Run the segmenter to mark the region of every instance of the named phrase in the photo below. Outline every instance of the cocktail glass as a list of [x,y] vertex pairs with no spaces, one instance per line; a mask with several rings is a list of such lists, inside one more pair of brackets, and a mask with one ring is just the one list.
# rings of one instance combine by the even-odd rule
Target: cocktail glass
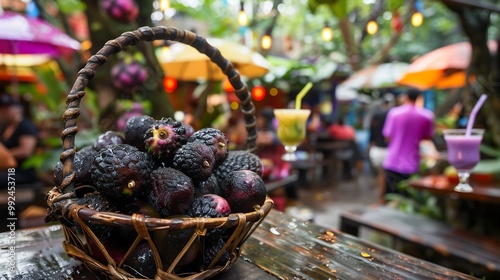
[[483,129],[472,129],[470,135],[466,135],[466,129],[448,129],[443,131],[445,140],[447,147],[447,157],[449,162],[457,171],[459,179],[459,184],[453,189],[458,192],[472,192],[473,188],[469,183],[469,178],[471,171],[480,160],[480,153],[479,148],[483,137],[484,131]]
[[297,160],[297,156],[295,153],[298,145],[302,143],[305,138],[306,134],[306,123],[309,116],[311,112],[309,109],[274,109],[274,115],[278,121],[278,125],[277,134],[278,138],[284,146],[286,151],[282,158],[283,160],[288,161],[292,161]]

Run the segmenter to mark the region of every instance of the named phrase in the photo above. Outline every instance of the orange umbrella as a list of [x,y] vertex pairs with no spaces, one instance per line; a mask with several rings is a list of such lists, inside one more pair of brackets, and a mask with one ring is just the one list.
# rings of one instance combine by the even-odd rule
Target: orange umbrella
[[[423,90],[434,88],[442,89],[463,87],[466,83],[466,70],[470,64],[471,50],[471,46],[469,42],[460,42],[439,48],[423,55],[410,64],[408,69],[399,80],[398,83],[402,85],[414,87]],[[496,41],[489,41],[488,46],[491,52],[496,51],[497,46]]]
[[0,66],[0,81],[9,82],[13,81],[12,80],[14,76],[18,82],[35,82],[37,81],[37,77],[33,70],[24,67],[22,68],[12,69],[14,68],[8,67]]

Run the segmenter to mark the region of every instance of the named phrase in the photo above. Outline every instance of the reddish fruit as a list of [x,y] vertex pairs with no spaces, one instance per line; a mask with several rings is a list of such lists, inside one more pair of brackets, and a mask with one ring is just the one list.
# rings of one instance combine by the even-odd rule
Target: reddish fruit
[[101,5],[108,15],[115,20],[124,23],[128,23],[136,19],[138,15],[139,9],[135,1],[133,0],[102,0]]
[[128,63],[122,62],[115,65],[111,70],[111,76],[113,84],[116,88],[128,94],[133,93],[137,88],[142,86],[147,79],[148,75],[146,68],[136,61],[132,61],[134,62]]

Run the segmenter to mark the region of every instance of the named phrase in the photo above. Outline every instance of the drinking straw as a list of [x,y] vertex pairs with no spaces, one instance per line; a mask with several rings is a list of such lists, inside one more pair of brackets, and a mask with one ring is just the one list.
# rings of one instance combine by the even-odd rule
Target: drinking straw
[[469,117],[469,119],[466,128],[466,136],[470,136],[471,135],[471,131],[477,114],[479,110],[482,106],[487,98],[487,96],[486,94],[482,94],[479,99],[478,101],[473,108]]
[[302,99],[311,88],[312,88],[313,84],[310,82],[308,82],[305,86],[298,94],[296,98],[295,107],[297,110],[301,108],[301,101]]

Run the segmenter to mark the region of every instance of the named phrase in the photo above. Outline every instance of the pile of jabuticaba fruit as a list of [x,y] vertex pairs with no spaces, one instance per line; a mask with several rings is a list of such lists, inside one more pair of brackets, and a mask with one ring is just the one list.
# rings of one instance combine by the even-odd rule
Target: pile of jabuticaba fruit
[[[259,157],[247,151],[228,151],[228,139],[219,129],[205,128],[195,131],[190,125],[167,118],[157,120],[147,115],[130,118],[123,133],[109,131],[99,136],[95,143],[77,151],[74,158],[75,186],[91,186],[90,191],[79,198],[78,204],[99,211],[119,213],[129,215],[139,213],[149,217],[165,218],[172,217],[204,217],[208,218],[225,217],[232,213],[245,213],[253,211],[256,205],[263,205],[266,198],[266,191],[262,176],[262,164]],[[230,229],[208,229],[202,244],[195,242],[179,262],[177,267],[188,267],[191,271],[195,266],[200,271],[209,265],[220,251],[231,234]],[[104,226],[97,223],[87,222],[88,226],[105,247],[116,263],[120,263],[137,236],[133,228]],[[175,258],[193,234],[194,230],[179,230],[151,231],[152,238],[166,268]],[[123,264],[123,268],[133,274],[153,278],[156,271],[152,250],[145,241],[136,247]],[[57,186],[63,181],[62,165],[59,161],[54,170],[54,180]],[[217,265],[224,265],[230,257],[228,252],[222,252]],[[105,257],[97,250],[93,250],[96,254],[94,258],[105,263]],[[76,224],[76,232],[83,232]],[[87,238],[87,243],[92,243],[91,239]]]

